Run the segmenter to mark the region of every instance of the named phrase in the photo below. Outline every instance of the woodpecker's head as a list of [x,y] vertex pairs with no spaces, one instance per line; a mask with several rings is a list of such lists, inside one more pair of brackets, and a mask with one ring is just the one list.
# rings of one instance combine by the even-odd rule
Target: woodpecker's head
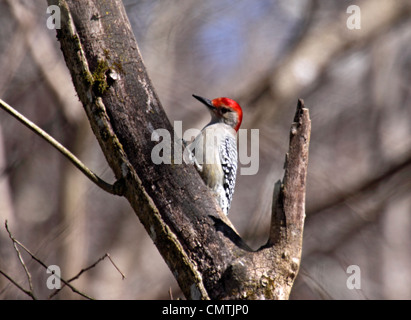
[[218,122],[222,122],[230,126],[238,131],[242,121],[242,110],[239,104],[233,100],[225,97],[222,97],[211,100],[192,94],[194,95],[192,96],[207,106],[210,111],[213,121]]

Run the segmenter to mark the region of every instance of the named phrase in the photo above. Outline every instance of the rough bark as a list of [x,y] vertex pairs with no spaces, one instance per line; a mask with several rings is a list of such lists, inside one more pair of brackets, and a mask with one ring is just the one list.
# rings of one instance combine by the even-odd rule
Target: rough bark
[[57,36],[78,95],[83,105],[94,133],[117,180],[115,185],[117,194],[126,197],[175,277],[187,299],[287,299],[298,269],[300,260],[304,214],[305,186],[310,128],[308,112],[300,102],[291,132],[290,149],[283,182],[278,185],[276,198],[273,207],[272,227],[267,245],[255,252],[249,250],[216,203],[194,168],[183,163],[178,165],[171,152],[171,164],[155,165],[151,158],[151,151],[157,142],[150,140],[154,129],[167,129],[174,137],[174,131],[162,107],[148,76],[121,0],[100,1],[48,0],[49,4],[59,5],[61,9],[61,29],[57,30]]

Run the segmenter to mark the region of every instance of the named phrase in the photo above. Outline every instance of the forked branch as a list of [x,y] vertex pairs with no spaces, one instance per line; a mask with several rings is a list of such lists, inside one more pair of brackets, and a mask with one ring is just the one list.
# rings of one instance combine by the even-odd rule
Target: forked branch
[[61,29],[57,29],[57,35],[78,96],[82,103],[92,129],[117,180],[122,182],[114,185],[129,202],[175,277],[187,299],[287,299],[300,265],[305,203],[305,181],[307,169],[310,126],[308,112],[300,99],[290,136],[290,146],[282,182],[277,184],[269,239],[266,245],[254,252],[244,243],[226,218],[194,168],[184,163],[180,164],[171,159],[172,165],[157,165],[152,161],[151,154],[156,143],[150,139],[155,129],[165,129],[174,137],[174,131],[162,107],[146,70],[121,0],[100,1],[48,0],[49,4],[58,5],[61,10]]

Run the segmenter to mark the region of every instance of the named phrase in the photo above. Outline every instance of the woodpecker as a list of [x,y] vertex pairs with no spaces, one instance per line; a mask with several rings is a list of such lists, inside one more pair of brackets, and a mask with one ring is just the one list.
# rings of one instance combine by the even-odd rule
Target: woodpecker
[[201,132],[187,148],[190,152],[190,157],[191,161],[199,172],[206,185],[210,188],[217,200],[224,213],[228,215],[234,191],[237,167],[237,133],[242,121],[242,110],[239,104],[233,100],[225,97],[218,98],[211,100],[195,95],[192,96],[203,103],[208,109],[211,115],[211,120],[201,131]]

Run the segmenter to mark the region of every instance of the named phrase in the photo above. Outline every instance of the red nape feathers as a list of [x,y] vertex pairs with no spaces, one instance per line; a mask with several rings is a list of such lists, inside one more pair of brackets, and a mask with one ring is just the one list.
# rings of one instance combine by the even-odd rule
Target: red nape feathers
[[242,110],[239,104],[235,101],[229,98],[223,97],[219,97],[221,98],[216,98],[211,101],[214,107],[219,108],[226,108],[236,113],[238,116],[237,122],[234,128],[237,132],[240,127],[242,122],[243,114]]

